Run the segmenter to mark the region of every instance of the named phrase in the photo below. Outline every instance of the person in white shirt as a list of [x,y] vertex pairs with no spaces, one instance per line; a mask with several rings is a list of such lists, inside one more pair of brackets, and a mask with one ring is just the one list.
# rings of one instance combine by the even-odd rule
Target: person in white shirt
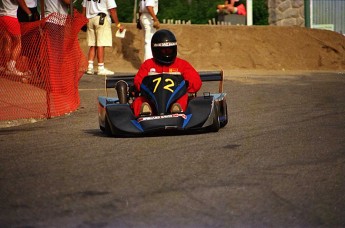
[[64,54],[65,26],[68,17],[69,11],[69,7],[72,2],[71,0],[44,0],[44,18],[46,18],[46,22],[44,28],[47,33],[47,39],[49,50],[49,69],[50,79],[54,80],[60,77],[63,72],[64,68],[62,67],[66,56]]
[[151,46],[151,40],[153,35],[160,26],[160,23],[156,15],[157,15],[158,11],[158,0],[140,0],[139,9],[140,21],[142,28],[143,26],[144,34],[144,61],[153,57],[152,55]]
[[68,14],[69,5],[71,4],[71,0],[44,0],[45,5],[44,6],[45,17],[47,17],[51,14],[53,13],[57,13],[65,15],[69,15]]
[[7,62],[6,66],[0,66],[0,70],[2,71],[6,69],[5,74],[11,74],[19,76],[25,76],[25,72],[19,71],[16,67],[16,62],[19,57],[21,53],[21,32],[20,25],[17,16],[18,5],[26,12],[27,16],[28,15],[32,14],[29,8],[25,4],[24,0],[0,0],[0,36],[5,44],[5,56],[0,56],[5,60],[2,62]]
[[83,0],[82,4],[83,8],[83,15],[90,20],[87,25],[87,42],[89,47],[88,58],[88,65],[87,74],[94,74],[94,59],[97,54],[98,68],[97,75],[111,75],[115,73],[109,70],[104,67],[104,47],[112,47],[112,33],[111,29],[112,19],[115,23],[117,28],[122,32],[124,28],[120,23],[118,19],[117,12],[117,5],[115,0],[107,0],[97,1]]

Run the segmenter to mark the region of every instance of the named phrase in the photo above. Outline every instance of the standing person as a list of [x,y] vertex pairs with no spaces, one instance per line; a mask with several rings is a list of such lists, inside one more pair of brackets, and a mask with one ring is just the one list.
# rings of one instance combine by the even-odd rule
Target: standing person
[[224,4],[220,5],[217,6],[218,11],[222,11],[225,10],[225,11],[233,14],[244,15],[245,17],[246,13],[246,10],[244,4],[241,3],[240,0],[226,0]]
[[[45,17],[47,17],[51,14],[53,13],[57,13],[65,15],[68,15],[69,4],[70,6],[71,2],[70,0],[44,0],[44,7]],[[52,20],[47,20],[50,21]]]
[[144,30],[144,61],[148,59],[152,58],[151,43],[151,39],[153,35],[160,26],[160,23],[156,15],[157,15],[158,11],[158,0],[140,0],[139,9],[139,16],[140,22]]
[[[21,39],[22,45],[21,55],[26,56],[28,60],[28,64],[29,68],[36,68],[38,55],[39,53],[39,49],[36,44],[32,46],[32,40],[35,38],[39,39],[38,34],[35,30],[31,31],[27,32],[28,33],[23,34]],[[37,9],[37,0],[25,0],[25,2],[27,6],[30,10],[32,14],[28,15],[20,6],[17,11],[17,15],[19,22],[32,22],[40,20],[40,14]]]
[[40,20],[40,15],[37,9],[37,0],[25,0],[25,2],[27,6],[30,10],[31,11],[31,15],[29,15],[20,7],[18,8],[17,13],[17,17],[20,23],[21,22],[31,22]]
[[[25,11],[28,16],[32,15],[31,11],[25,4],[24,0],[1,0],[0,3],[0,34],[5,43],[5,51],[6,55],[5,58],[5,62],[8,61],[6,65],[6,74],[13,74],[18,76],[22,76],[26,73],[19,71],[16,67],[16,62],[20,55],[21,51],[21,34],[20,25],[17,16],[18,5]],[[0,66],[0,70],[5,70],[5,67]]]
[[45,30],[47,31],[47,42],[49,49],[49,68],[51,80],[55,80],[60,77],[62,70],[63,72],[64,50],[65,25],[68,15],[69,5],[71,4],[71,0],[44,0],[44,10],[45,18],[47,18],[45,26]]
[[117,12],[117,5],[115,0],[96,1],[83,0],[82,4],[83,8],[83,15],[87,17],[89,21],[87,25],[87,40],[89,48],[88,57],[88,65],[87,74],[94,74],[94,59],[97,54],[98,68],[97,75],[111,75],[115,73],[109,70],[104,67],[104,47],[109,46],[107,47],[112,47],[112,41],[111,18],[115,23],[117,28],[122,32],[124,28],[120,23],[118,19]]
[[[142,64],[134,78],[134,86],[136,91],[140,92],[140,87],[142,82],[145,77],[154,74],[169,72],[176,74],[181,74],[184,80],[188,82],[187,93],[178,99],[170,108],[170,113],[176,113],[183,112],[187,109],[188,93],[196,93],[202,87],[202,82],[199,74],[189,62],[177,57],[177,42],[175,36],[171,31],[162,29],[164,30],[159,30],[153,35],[151,43],[153,58],[147,60]],[[151,106],[146,98],[142,96],[134,98],[132,105],[135,117],[136,116],[152,114],[152,110]]]

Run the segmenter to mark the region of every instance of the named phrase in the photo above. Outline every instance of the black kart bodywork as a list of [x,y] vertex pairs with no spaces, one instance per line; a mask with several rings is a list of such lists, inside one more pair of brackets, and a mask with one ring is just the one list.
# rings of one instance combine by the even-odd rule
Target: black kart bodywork
[[[106,79],[106,88],[107,96],[98,96],[98,105],[99,125],[101,130],[109,136],[114,135],[120,136],[123,135],[136,135],[158,133],[174,130],[179,131],[194,131],[203,130],[216,132],[228,123],[228,119],[226,99],[226,93],[223,92],[223,71],[217,71],[215,72],[199,72],[203,83],[209,81],[219,81],[219,93],[204,92],[200,97],[196,94],[189,94],[187,110],[181,113],[170,113],[170,106],[179,98],[186,93],[188,84],[181,75],[171,74],[158,74],[145,77],[141,86],[141,96],[145,96],[150,102],[153,110],[153,114],[149,116],[145,116],[135,117],[130,105],[133,100],[132,93],[134,75],[128,75],[108,76]],[[117,89],[117,97],[108,97],[108,91],[110,88]],[[120,83],[125,84],[127,88],[118,88]]]

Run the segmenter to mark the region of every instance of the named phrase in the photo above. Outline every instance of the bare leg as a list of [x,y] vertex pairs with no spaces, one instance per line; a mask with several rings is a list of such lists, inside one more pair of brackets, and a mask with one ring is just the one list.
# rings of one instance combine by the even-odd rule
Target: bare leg
[[97,46],[97,51],[98,67],[98,74],[101,75],[113,75],[114,73],[114,72],[109,70],[104,67],[104,51],[105,47],[101,46],[99,46],[98,48]]
[[16,36],[18,35],[12,37],[12,47],[11,60],[12,60],[16,61],[19,57],[21,52],[21,37],[20,35]]
[[231,13],[235,13],[235,7],[230,5],[227,6],[227,11]]
[[104,48],[103,46],[99,46],[98,48],[97,46],[97,57],[98,63],[104,63]]
[[11,45],[8,46],[11,47],[10,58],[8,62],[7,63],[7,74],[14,74],[19,76],[23,76],[25,74],[16,69],[16,64],[18,59],[19,59],[21,52],[21,46],[22,48],[21,41],[21,36],[19,35],[15,35],[10,38],[10,43],[13,45],[9,46]]
[[88,54],[88,65],[87,72],[85,73],[90,74],[94,74],[94,69],[93,71],[94,65],[94,59],[96,54],[97,48],[94,46],[90,46]]
[[91,46],[89,49],[88,58],[89,61],[94,61],[95,56],[96,48],[95,46]]
[[2,32],[1,34],[0,32],[0,50],[3,50],[4,55],[1,55],[0,58],[1,62],[1,66],[4,66],[6,62],[8,62],[11,56],[11,48],[12,44],[10,35],[6,32]]

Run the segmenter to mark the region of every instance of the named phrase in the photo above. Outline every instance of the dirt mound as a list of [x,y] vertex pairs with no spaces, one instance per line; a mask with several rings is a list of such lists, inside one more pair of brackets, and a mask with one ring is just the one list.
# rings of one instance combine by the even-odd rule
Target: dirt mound
[[[326,70],[345,71],[345,36],[332,31],[311,29],[296,27],[266,26],[228,26],[194,25],[162,25],[162,29],[168,29],[174,32],[178,41],[178,56],[191,62],[197,70],[212,70],[216,69],[233,70],[299,70],[322,71]],[[106,67],[117,72],[135,72],[139,67],[143,57],[143,30],[137,30],[134,24],[125,24],[127,30],[126,37],[122,39],[114,37],[114,44],[112,48],[106,48]],[[82,49],[87,53],[88,49],[85,37],[85,33],[81,32],[79,37]]]

